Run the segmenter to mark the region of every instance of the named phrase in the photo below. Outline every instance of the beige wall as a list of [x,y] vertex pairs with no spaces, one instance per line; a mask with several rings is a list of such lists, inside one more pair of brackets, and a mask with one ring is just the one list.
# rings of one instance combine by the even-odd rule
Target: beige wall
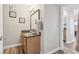
[[[29,23],[30,25],[29,16],[30,18],[29,12],[29,8],[31,8],[27,5],[16,5],[18,4],[14,5],[16,9],[16,11],[17,17],[15,18],[9,18],[9,5],[3,5],[3,15],[4,13],[3,17],[4,25],[3,23],[4,26],[4,30],[3,28],[4,32],[4,46],[7,46],[20,43],[20,36],[21,30],[28,30],[30,26]],[[25,19],[25,23],[23,24],[24,23],[19,23],[19,17],[24,17]]]

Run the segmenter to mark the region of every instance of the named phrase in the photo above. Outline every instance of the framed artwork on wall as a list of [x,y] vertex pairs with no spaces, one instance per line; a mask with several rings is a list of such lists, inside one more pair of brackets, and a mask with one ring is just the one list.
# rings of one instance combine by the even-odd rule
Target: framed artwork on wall
[[9,11],[9,17],[12,18],[16,18],[16,12],[12,11]]
[[19,17],[19,23],[25,23],[25,18],[21,17]]

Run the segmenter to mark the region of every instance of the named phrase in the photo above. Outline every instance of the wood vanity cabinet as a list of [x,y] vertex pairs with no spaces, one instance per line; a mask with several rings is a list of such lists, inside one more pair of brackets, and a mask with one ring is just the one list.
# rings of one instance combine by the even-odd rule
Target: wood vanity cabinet
[[27,36],[22,35],[21,37],[22,41],[22,45],[23,47],[24,53],[29,54],[39,54],[40,52],[40,36],[39,35],[27,37]]

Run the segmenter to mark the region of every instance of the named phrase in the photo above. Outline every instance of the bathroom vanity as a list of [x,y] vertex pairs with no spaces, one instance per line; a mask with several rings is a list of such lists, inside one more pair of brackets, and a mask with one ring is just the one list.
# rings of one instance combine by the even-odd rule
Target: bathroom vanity
[[24,53],[29,54],[39,54],[40,52],[40,35],[38,35],[28,32],[22,32],[21,35],[22,44]]
[[39,9],[35,11],[30,15],[30,30],[22,31],[21,34],[21,38],[23,47],[24,53],[29,54],[39,54],[40,52],[40,39],[41,31],[40,33],[41,28],[40,17],[40,10]]

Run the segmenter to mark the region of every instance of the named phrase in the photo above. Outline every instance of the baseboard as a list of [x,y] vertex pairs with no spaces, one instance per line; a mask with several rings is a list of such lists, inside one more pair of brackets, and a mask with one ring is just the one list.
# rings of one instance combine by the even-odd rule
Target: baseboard
[[2,49],[5,49],[15,47],[22,45],[21,43],[17,43],[19,44],[14,44],[2,47],[4,48]]
[[62,49],[59,47],[53,50],[48,52],[47,54],[51,54],[56,52],[57,51]]

